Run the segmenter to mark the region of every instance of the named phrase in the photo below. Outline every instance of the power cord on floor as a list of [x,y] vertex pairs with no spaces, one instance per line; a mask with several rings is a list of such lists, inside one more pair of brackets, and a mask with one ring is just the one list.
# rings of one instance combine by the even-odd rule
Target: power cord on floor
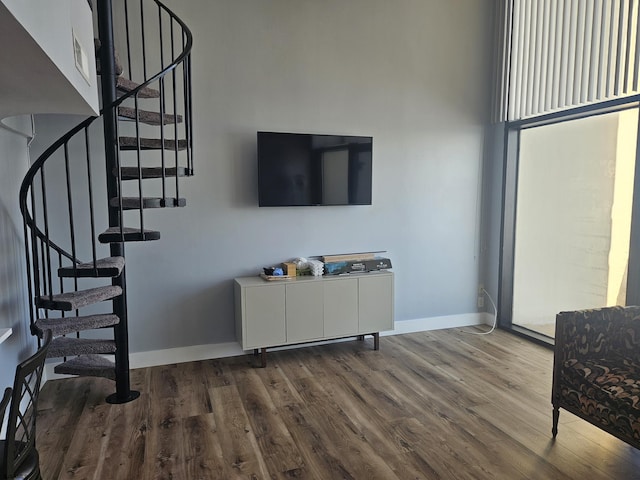
[[487,335],[492,333],[495,329],[497,325],[497,309],[495,304],[492,298],[488,292],[483,288],[479,290],[485,295],[486,295],[490,302],[494,310],[494,319],[493,324],[490,330],[485,332],[464,332],[469,334],[478,335]]

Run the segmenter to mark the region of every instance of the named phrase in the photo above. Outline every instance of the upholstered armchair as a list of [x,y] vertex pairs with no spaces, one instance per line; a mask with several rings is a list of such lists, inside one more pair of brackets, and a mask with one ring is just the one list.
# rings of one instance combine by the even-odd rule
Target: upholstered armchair
[[563,408],[635,447],[640,449],[640,306],[615,307],[559,313],[556,318],[556,329],[552,396],[553,412],[553,425],[552,432],[555,439],[558,432],[559,409]]

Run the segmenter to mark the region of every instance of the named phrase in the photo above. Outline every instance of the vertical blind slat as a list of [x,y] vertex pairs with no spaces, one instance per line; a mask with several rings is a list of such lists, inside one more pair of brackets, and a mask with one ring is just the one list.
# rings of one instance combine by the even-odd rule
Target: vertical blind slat
[[539,101],[541,96],[543,96],[542,74],[543,66],[543,53],[544,33],[545,4],[544,0],[538,0],[537,4],[536,19],[536,26],[535,31],[536,35],[535,42],[533,46],[534,50],[534,56],[535,60],[534,67],[533,83],[532,87],[533,91],[531,112],[539,111],[540,109]]
[[517,34],[519,26],[518,18],[519,6],[519,2],[515,1],[512,6],[511,17],[511,29],[509,32],[505,32],[505,38],[509,43],[510,47],[509,58],[509,69],[508,73],[509,77],[507,82],[505,95],[507,99],[507,115],[506,119],[515,118],[515,103],[513,100],[513,96],[516,92],[518,87],[517,77],[518,67],[516,60],[518,53],[519,36]]
[[508,107],[510,113],[508,118],[518,118],[518,107],[516,102],[514,99],[520,95],[520,66],[517,61],[521,54],[520,43],[521,43],[520,26],[519,15],[520,17],[520,2],[518,1],[514,3],[512,16],[513,20],[511,39],[510,43],[512,47],[511,51],[510,74],[511,76],[507,94],[509,97]]
[[511,35],[513,23],[512,16],[513,6],[511,2],[507,1],[503,10],[504,28],[502,34],[502,38],[504,43],[503,54],[503,71],[500,95],[501,95],[501,100],[500,121],[505,118],[509,104],[508,100],[509,86],[507,79],[509,79],[511,75],[511,60],[510,62],[512,48]]
[[587,14],[587,30],[585,33],[585,39],[589,44],[585,47],[584,56],[588,61],[582,66],[582,74],[584,79],[583,86],[585,90],[584,95],[584,102],[592,102],[596,99],[595,90],[598,83],[596,73],[598,70],[598,56],[601,50],[598,48],[600,33],[600,29],[596,23],[598,18],[599,10],[598,0],[595,0],[588,5]]
[[585,45],[585,26],[586,0],[578,0],[578,13],[576,19],[575,42],[575,54],[573,57],[573,69],[574,73],[573,82],[573,90],[572,103],[577,105],[581,103],[582,67],[583,52]]
[[604,89],[606,82],[604,75],[606,71],[606,60],[607,48],[606,48],[608,37],[608,15],[607,2],[603,0],[600,0],[600,9],[601,7],[599,22],[600,22],[599,49],[596,78],[597,85],[595,89],[596,93],[595,96],[597,100],[603,100],[605,96]]
[[547,68],[545,82],[545,89],[544,102],[542,106],[542,111],[549,111],[552,107],[554,84],[554,70],[556,63],[556,51],[555,47],[556,43],[555,38],[556,32],[557,10],[557,0],[549,0],[548,5],[548,9],[549,13],[548,17],[548,40],[546,48],[547,56]]
[[638,6],[636,0],[636,5],[635,28],[633,29],[635,37],[635,44],[634,67],[632,90],[637,93],[639,86],[639,81],[640,59],[640,35],[638,35],[638,25],[640,25],[640,7]]
[[549,49],[550,36],[551,10],[551,4],[550,0],[543,0],[543,13],[544,11],[541,45],[541,54],[540,81],[540,89],[537,107],[537,111],[545,111],[546,108],[547,92],[551,89],[548,81],[548,74],[551,69],[550,66],[552,60]]
[[507,113],[505,109],[506,97],[507,90],[506,87],[508,78],[510,78],[510,73],[508,70],[510,54],[509,50],[511,42],[508,39],[509,29],[510,22],[507,21],[507,13],[508,6],[505,2],[498,6],[499,10],[499,22],[496,31],[496,38],[495,45],[499,56],[497,69],[498,81],[494,82],[496,89],[494,100],[497,102],[496,115],[493,122],[499,122],[501,118]]
[[528,57],[529,39],[529,25],[525,18],[530,18],[531,9],[530,0],[523,0],[523,4],[520,13],[520,26],[521,30],[520,35],[520,61],[522,62],[519,66],[520,74],[520,94],[516,99],[518,102],[518,115],[522,117],[526,116],[526,108],[527,82],[526,84],[529,56]]
[[550,109],[554,109],[558,107],[559,97],[558,93],[559,91],[560,75],[562,56],[562,39],[563,11],[563,0],[553,0],[555,13],[554,38],[553,44],[554,48],[553,79],[551,83],[551,100]]
[[611,0],[610,34],[609,39],[608,67],[607,70],[607,91],[606,95],[608,98],[614,96],[615,86],[615,69],[617,53],[617,30],[619,23],[618,19],[619,15],[619,0]]
[[626,28],[625,52],[623,81],[623,94],[627,94],[629,90],[629,75],[632,70],[631,61],[632,59],[631,54],[632,46],[636,43],[632,41],[633,32],[634,8],[635,0],[630,0],[628,3],[628,12],[626,20],[627,25]]
[[562,43],[562,59],[560,73],[560,81],[558,86],[559,94],[559,107],[566,105],[567,91],[565,87],[568,81],[569,59],[569,36],[571,20],[571,14],[572,8],[571,1],[563,1],[563,19],[561,43]]
[[[576,68],[576,61],[578,14],[579,6],[576,0],[570,0],[570,7],[568,39],[569,44],[567,70],[567,79],[565,87],[566,92],[564,105],[574,102],[574,91]],[[579,3],[582,0],[578,0]]]
[[626,0],[620,0],[620,7],[618,10],[618,21],[616,51],[613,73],[614,84],[613,93],[614,96],[620,95],[622,86],[621,85],[621,76],[620,72],[624,69],[623,51],[625,37],[624,33],[625,27],[625,10]]
[[[524,80],[526,87],[526,91],[524,101],[524,106],[523,110],[525,115],[529,116],[532,112],[532,106],[533,90],[535,66],[535,49],[536,27],[535,22],[529,22],[527,26],[528,28],[528,36],[526,44],[525,54],[526,58],[524,66],[526,73]],[[534,18],[537,12],[537,0],[528,0],[529,14],[529,18]]]

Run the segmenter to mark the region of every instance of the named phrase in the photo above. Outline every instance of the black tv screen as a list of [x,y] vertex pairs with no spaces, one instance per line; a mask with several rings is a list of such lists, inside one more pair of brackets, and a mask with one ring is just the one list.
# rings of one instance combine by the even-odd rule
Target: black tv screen
[[372,198],[372,153],[373,141],[372,137],[269,132],[258,131],[257,136],[259,206],[305,206],[328,205],[370,205]]

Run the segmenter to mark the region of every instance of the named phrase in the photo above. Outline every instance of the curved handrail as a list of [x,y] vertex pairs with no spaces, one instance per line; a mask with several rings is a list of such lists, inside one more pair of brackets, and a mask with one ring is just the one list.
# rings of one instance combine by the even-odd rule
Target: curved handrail
[[[52,248],[62,255],[73,261],[77,261],[74,257],[49,239],[37,226],[27,207],[28,190],[32,187],[34,177],[40,170],[48,158],[80,131],[88,126],[94,121],[101,117],[88,117],[45,150],[31,166],[22,181],[19,193],[19,207],[24,220],[25,225],[32,229],[38,238],[46,242],[48,246]],[[103,110],[100,110],[101,116]]]
[[128,99],[136,97],[139,92],[177,68],[187,57],[191,52],[193,42],[192,33],[185,23],[170,9],[159,0],[153,0],[157,6],[167,12],[171,19],[176,21],[181,27],[186,39],[183,50],[168,66],[139,85],[134,89],[124,94],[108,105],[101,108],[99,116],[89,117],[77,125],[57,140],[42,153],[30,167],[22,181],[19,193],[19,207],[26,227],[30,228],[34,235],[60,254],[73,262],[80,263],[78,259],[51,240],[36,224],[27,206],[28,193],[33,184],[33,179],[48,159],[78,133],[87,128],[97,119],[102,117],[105,111],[114,109]]

